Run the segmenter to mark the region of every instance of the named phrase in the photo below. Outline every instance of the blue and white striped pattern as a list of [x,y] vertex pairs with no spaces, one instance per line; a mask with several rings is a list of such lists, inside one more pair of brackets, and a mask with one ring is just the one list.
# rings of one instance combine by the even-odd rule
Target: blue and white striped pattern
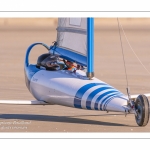
[[124,96],[124,94],[107,84],[105,83],[89,83],[91,84],[87,84],[80,88],[77,92],[74,99],[74,107],[79,108],[89,109],[100,110],[106,110],[106,108],[109,102],[113,99],[117,97],[118,98],[122,99],[127,100]]

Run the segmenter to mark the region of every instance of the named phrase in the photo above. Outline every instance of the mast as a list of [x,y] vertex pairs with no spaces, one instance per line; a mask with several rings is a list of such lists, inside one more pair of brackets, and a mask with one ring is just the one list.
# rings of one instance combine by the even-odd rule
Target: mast
[[87,18],[87,76],[90,80],[93,76],[94,78],[94,18]]

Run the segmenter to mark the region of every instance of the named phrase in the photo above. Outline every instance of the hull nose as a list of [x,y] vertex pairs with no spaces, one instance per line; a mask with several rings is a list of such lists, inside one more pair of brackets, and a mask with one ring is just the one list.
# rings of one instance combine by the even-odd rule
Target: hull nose
[[125,110],[123,106],[126,106],[127,104],[128,98],[125,96],[121,96],[119,97],[113,97],[109,99],[106,103],[102,105],[102,109],[105,111],[113,111],[124,112]]
[[100,83],[90,83],[83,86],[78,90],[75,96],[74,103],[74,107],[79,108],[96,110],[107,111],[105,110],[114,111],[119,111],[124,112],[124,110],[123,106],[126,105],[127,105],[127,100],[128,100],[126,96],[122,93],[116,89],[106,83],[102,82],[98,82]]

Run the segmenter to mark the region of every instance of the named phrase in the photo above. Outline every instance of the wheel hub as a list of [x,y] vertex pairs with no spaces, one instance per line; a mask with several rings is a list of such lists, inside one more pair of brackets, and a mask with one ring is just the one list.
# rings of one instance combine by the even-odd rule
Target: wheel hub
[[142,108],[140,104],[138,102],[136,111],[137,115],[137,119],[140,120],[142,117]]

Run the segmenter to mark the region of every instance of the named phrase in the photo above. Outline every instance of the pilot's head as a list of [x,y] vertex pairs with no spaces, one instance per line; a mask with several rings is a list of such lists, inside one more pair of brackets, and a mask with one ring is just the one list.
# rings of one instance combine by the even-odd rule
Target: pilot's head
[[41,67],[39,66],[45,67],[47,71],[48,70],[59,70],[60,68],[60,67],[57,62],[58,57],[54,55],[51,55],[48,53],[44,54],[42,54],[42,55],[38,57],[37,64],[36,66],[39,68]]

